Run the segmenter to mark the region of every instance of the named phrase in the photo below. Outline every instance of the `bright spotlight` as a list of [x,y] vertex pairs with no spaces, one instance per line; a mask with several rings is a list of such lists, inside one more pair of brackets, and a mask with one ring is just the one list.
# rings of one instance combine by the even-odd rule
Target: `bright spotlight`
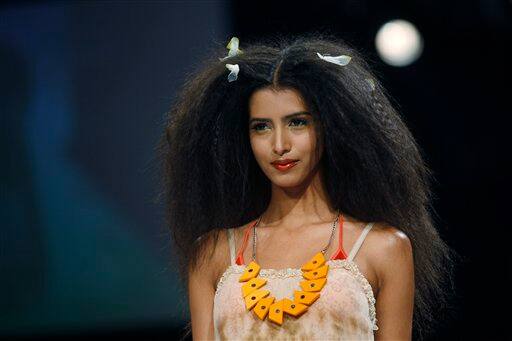
[[407,21],[403,20],[393,20],[383,25],[376,34],[375,42],[377,51],[382,60],[387,63],[394,66],[406,66],[418,59],[422,52],[423,48],[423,41],[420,34],[414,25]]

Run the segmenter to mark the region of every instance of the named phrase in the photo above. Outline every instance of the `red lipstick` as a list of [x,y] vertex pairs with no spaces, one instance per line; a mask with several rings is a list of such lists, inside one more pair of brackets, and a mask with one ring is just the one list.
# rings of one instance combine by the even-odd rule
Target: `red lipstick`
[[283,160],[277,160],[273,162],[272,161],[272,165],[278,170],[281,171],[285,171],[295,166],[298,160],[285,159]]

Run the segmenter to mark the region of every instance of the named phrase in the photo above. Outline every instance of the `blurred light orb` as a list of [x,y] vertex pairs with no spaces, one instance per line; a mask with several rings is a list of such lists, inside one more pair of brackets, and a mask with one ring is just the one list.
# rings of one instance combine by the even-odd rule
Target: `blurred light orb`
[[409,65],[419,58],[423,50],[423,40],[419,32],[413,24],[405,20],[397,19],[385,23],[378,31],[375,39],[376,49],[381,59],[388,64],[400,67]]

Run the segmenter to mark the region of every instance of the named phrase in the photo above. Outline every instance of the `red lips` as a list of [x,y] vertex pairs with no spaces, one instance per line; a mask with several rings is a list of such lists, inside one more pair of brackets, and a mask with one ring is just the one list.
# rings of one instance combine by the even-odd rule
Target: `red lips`
[[296,164],[298,160],[287,159],[283,159],[281,160],[277,160],[272,162],[272,165],[277,169],[281,171],[284,171],[289,169],[296,165]]
[[282,164],[280,165],[288,164],[288,163],[297,161],[299,160],[289,159],[282,159],[280,160],[276,160],[271,163],[274,164]]

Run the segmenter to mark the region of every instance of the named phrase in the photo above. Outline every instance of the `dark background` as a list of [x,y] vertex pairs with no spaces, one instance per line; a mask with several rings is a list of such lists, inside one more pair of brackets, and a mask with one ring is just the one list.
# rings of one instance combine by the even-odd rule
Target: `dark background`
[[[3,2],[0,6],[0,146],[2,154],[0,212],[0,337],[42,339],[90,337],[108,339],[116,336],[149,339],[169,339],[180,334],[189,317],[184,287],[178,280],[174,260],[169,259],[169,237],[162,220],[162,208],[153,202],[158,180],[153,168],[154,147],[162,129],[164,115],[185,76],[213,45],[225,46],[232,36],[239,36],[242,50],[245,42],[267,35],[318,31],[336,34],[363,52],[391,95],[424,152],[427,161],[435,173],[435,206],[440,234],[464,258],[456,273],[457,295],[451,317],[432,339],[504,339],[508,323],[510,257],[507,252],[509,223],[507,216],[509,199],[504,167],[509,157],[510,74],[511,8],[510,1],[348,1],[298,3],[294,2],[203,1],[185,2]],[[406,67],[391,67],[382,62],[375,51],[374,36],[383,23],[396,18],[411,21],[422,34],[425,45],[420,59]]]

